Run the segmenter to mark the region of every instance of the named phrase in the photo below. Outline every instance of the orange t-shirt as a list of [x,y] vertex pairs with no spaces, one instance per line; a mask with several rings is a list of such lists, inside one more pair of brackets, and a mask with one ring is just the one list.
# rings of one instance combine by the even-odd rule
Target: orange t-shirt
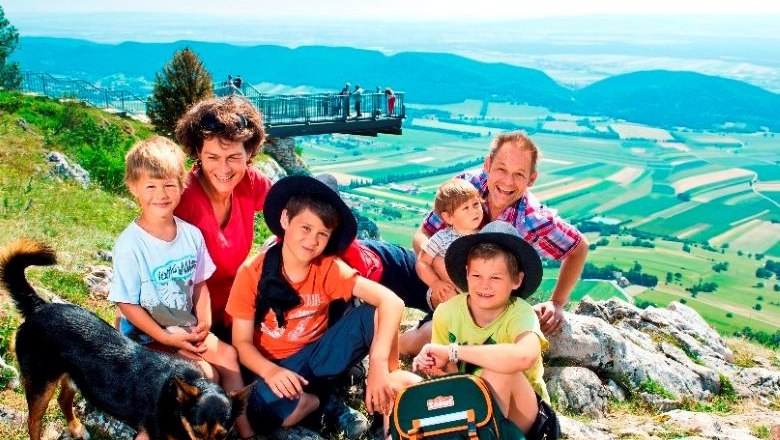
[[[307,277],[301,282],[289,284],[298,292],[301,299],[300,305],[286,312],[285,317],[287,324],[284,328],[279,328],[274,311],[269,310],[260,326],[255,327],[253,339],[254,345],[264,357],[274,360],[284,359],[294,354],[304,347],[320,338],[328,327],[328,308],[331,301],[341,299],[346,300],[350,299],[359,273],[335,256],[323,256],[312,261]],[[264,254],[259,254],[247,260],[239,267],[225,310],[235,319],[255,320],[257,285],[262,269]]]

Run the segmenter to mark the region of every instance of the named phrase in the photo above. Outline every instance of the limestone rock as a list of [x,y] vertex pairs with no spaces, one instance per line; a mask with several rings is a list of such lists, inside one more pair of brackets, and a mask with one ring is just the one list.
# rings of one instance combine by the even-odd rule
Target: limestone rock
[[110,291],[113,273],[113,271],[111,267],[100,265],[88,266],[84,280],[88,288],[90,296],[105,299],[107,298]]
[[551,367],[546,369],[545,374],[551,377],[547,381],[547,387],[552,399],[558,402],[558,408],[564,408],[572,414],[581,414],[593,418],[600,418],[604,416],[607,410],[607,404],[608,392],[602,384],[598,376],[592,371],[583,367]]
[[306,164],[301,157],[296,154],[295,149],[295,143],[294,138],[278,138],[268,137],[263,147],[264,152],[269,155],[290,175],[309,174]]
[[563,438],[573,440],[613,440],[616,438],[611,434],[606,426],[598,423],[592,423],[587,425],[578,421],[559,414],[558,417]]
[[90,185],[90,178],[89,173],[76,163],[71,163],[63,153],[53,151],[46,154],[46,158],[51,164],[51,173],[55,176],[62,179],[73,179],[84,188],[88,188]]
[[261,160],[258,160],[254,165],[262,174],[269,178],[272,182],[276,182],[282,178],[287,176],[287,172],[281,167],[277,161],[270,157],[265,157]]

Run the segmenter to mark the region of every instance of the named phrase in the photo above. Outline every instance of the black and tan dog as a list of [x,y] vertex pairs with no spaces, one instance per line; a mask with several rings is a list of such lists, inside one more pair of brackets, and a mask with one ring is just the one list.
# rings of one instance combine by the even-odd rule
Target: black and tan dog
[[206,379],[197,367],[182,359],[154,351],[132,342],[94,314],[76,305],[46,302],[35,292],[26,279],[24,269],[31,265],[51,265],[56,262],[54,251],[40,243],[24,240],[13,243],[0,252],[0,281],[7,290],[25,319],[16,336],[16,350],[29,410],[28,427],[31,440],[40,440],[42,418],[59,382],[61,386],[58,402],[67,421],[69,431],[74,438],[88,438],[88,433],[74,414],[73,405],[75,391],[71,384],[71,379],[86,399],[96,407],[140,431],[146,431],[152,440],[219,440],[224,439],[244,406],[249,388],[228,396],[222,388]]

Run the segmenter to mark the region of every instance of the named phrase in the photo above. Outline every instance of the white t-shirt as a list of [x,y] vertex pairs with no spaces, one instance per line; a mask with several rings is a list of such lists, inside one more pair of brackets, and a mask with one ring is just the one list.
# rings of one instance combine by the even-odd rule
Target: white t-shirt
[[[108,299],[116,303],[137,304],[144,308],[157,323],[163,327],[176,326],[194,326],[198,323],[193,313],[193,290],[195,285],[208,279],[215,270],[215,266],[206,248],[202,233],[194,226],[174,216],[177,229],[176,237],[170,242],[152,236],[133,221],[117,238],[113,251],[113,275],[111,289]],[[142,343],[151,342],[151,338],[144,334],[123,317],[120,322],[120,329],[123,334]]]

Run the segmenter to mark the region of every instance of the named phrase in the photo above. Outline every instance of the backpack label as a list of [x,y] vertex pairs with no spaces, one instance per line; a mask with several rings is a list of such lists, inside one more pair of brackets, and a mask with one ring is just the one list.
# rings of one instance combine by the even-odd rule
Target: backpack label
[[428,410],[432,410],[446,408],[455,406],[454,396],[450,395],[451,396],[438,396],[432,399],[427,400],[426,402]]

